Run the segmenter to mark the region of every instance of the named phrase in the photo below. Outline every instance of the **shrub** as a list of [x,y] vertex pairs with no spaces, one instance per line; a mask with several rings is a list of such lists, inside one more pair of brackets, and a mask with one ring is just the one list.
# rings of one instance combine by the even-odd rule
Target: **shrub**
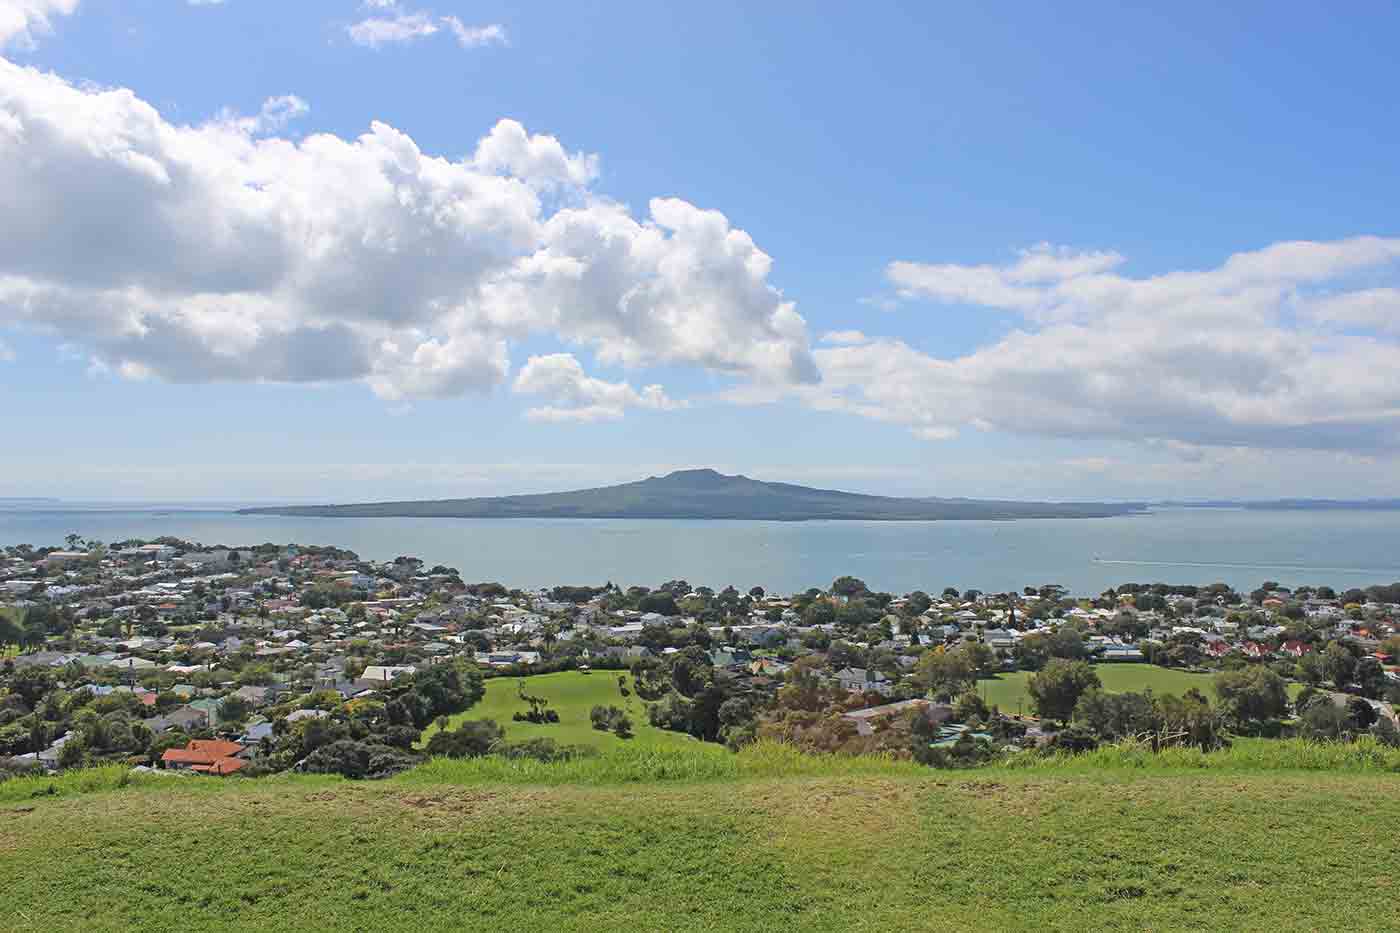
[[505,730],[492,720],[471,720],[464,722],[455,730],[440,730],[431,737],[426,748],[428,755],[456,758],[478,757],[487,754],[504,739]]
[[409,769],[418,763],[420,759],[391,746],[358,742],[350,740],[339,740],[318,748],[303,760],[301,768],[307,772],[337,774],[352,779],[381,778]]

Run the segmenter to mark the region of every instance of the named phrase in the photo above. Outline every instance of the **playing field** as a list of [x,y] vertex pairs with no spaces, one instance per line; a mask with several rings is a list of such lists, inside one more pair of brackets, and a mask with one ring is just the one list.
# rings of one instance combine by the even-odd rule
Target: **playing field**
[[[499,677],[486,680],[486,693],[482,701],[467,711],[454,717],[452,724],[469,719],[493,719],[505,728],[507,741],[518,741],[540,737],[552,738],[562,744],[589,744],[605,750],[625,745],[690,744],[696,741],[687,736],[658,729],[648,725],[645,704],[634,694],[624,698],[619,690],[618,676],[627,676],[629,693],[631,678],[623,671],[596,671],[589,673],[568,671],[523,678],[527,694],[548,698],[562,720],[556,724],[541,725],[511,721],[515,712],[527,712],[530,706],[518,697],[520,678]],[[627,712],[633,724],[634,737],[626,740],[591,728],[589,713],[594,705],[619,706]],[[424,736],[425,741],[437,728],[432,725]]]
[[[1102,682],[1105,690],[1117,692],[1140,691],[1149,688],[1155,693],[1181,694],[1193,686],[1209,697],[1214,698],[1213,675],[1165,668],[1149,664],[1134,663],[1112,664],[1096,664],[1094,669]],[[1018,671],[979,681],[976,688],[987,702],[1010,714],[1031,713],[1031,705],[1026,683],[1030,673]],[[1300,685],[1290,685],[1290,692],[1296,693]]]

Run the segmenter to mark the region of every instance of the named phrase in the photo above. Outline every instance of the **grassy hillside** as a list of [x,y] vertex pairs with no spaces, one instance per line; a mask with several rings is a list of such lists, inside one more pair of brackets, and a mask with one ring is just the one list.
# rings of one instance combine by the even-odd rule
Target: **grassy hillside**
[[[722,758],[730,774],[709,780],[550,786],[486,774],[477,763],[453,763],[383,782],[357,784],[324,777],[284,777],[260,781],[153,778],[111,792],[0,804],[0,887],[7,895],[0,926],[8,929],[497,930],[883,930],[1395,929],[1399,924],[1388,882],[1400,868],[1400,851],[1382,842],[1400,817],[1394,774],[1245,770],[1252,746],[1203,768],[1060,766],[939,773],[875,760],[807,759],[773,748]],[[696,758],[692,751],[634,747],[584,765],[624,780],[629,766]]]
[[[1103,684],[1104,689],[1115,692],[1138,691],[1150,688],[1156,693],[1180,694],[1193,687],[1214,698],[1213,674],[1194,673],[1142,663],[1106,663],[1095,665],[1095,670]],[[989,703],[1008,713],[1031,712],[1031,703],[1025,684],[1031,674],[1022,671],[1001,674],[994,678],[978,681],[977,690]],[[1290,685],[1290,691],[1296,694],[1301,685]]]
[[[505,728],[509,742],[549,736],[562,744],[587,744],[606,750],[628,745],[688,745],[699,744],[687,736],[654,728],[647,723],[645,704],[634,695],[625,699],[619,691],[617,678],[626,672],[596,671],[589,673],[568,671],[530,677],[525,680],[527,694],[548,697],[561,720],[558,724],[539,725],[512,721],[514,712],[528,712],[529,706],[518,698],[518,678],[493,678],[486,681],[486,693],[482,701],[468,711],[453,718],[452,725],[467,719],[494,719]],[[591,728],[589,713],[594,705],[616,705],[626,710],[633,723],[634,737],[626,740]],[[433,725],[425,735],[425,741],[437,728]]]

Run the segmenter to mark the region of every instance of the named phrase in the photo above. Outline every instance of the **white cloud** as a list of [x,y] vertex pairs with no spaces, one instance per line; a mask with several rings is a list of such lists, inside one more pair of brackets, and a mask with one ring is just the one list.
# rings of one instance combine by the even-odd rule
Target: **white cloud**
[[277,136],[278,126],[307,110],[299,98],[276,98],[255,118],[220,117],[197,127],[172,124],[129,90],[88,88],[0,59],[0,256],[0,325],[40,329],[78,346],[114,373],[139,373],[174,381],[362,381],[384,398],[439,397],[501,385],[508,379],[511,342],[541,336],[589,348],[604,365],[691,365],[767,385],[816,379],[806,327],[795,307],[767,282],[772,260],[721,214],[675,199],[654,200],[643,218],[589,191],[598,160],[504,120],[489,132],[470,159],[456,162],[423,153],[408,135],[379,122],[355,140],[317,133],[296,140]]
[[435,35],[440,27],[433,17],[427,13],[402,11],[390,6],[391,15],[369,17],[347,26],[347,33],[354,43],[376,49],[383,45],[413,41]]
[[561,184],[583,186],[595,180],[598,174],[598,160],[596,156],[579,153],[569,154],[555,137],[539,135],[531,136],[519,122],[503,118],[477,145],[473,159],[473,166],[482,172],[510,175],[553,186]]
[[[1400,345],[1393,338],[1395,289],[1355,288],[1355,281],[1400,273],[1400,239],[1362,237],[1334,242],[1291,242],[1232,256],[1216,269],[1132,278],[1112,272],[1123,260],[1116,253],[1080,253],[1040,246],[1005,267],[891,263],[887,274],[903,295],[1014,311],[1023,322],[1003,339],[962,356],[939,359],[892,338],[817,350],[824,386],[802,392],[809,404],[907,425],[924,436],[962,425],[1027,434],[1076,438],[1157,440],[1189,445],[1365,451],[1400,449]],[[1316,326],[1316,321],[1348,324],[1349,332]]]
[[1021,252],[1017,261],[1009,266],[944,264],[938,265],[899,261],[890,264],[886,275],[902,297],[923,297],[951,303],[966,303],[1029,312],[1038,309],[1043,301],[1045,288],[1077,278],[1106,272],[1122,262],[1124,257],[1112,252],[1077,253],[1043,243]]
[[504,26],[499,24],[467,25],[459,17],[448,15],[439,17],[427,11],[407,9],[394,0],[365,0],[364,8],[382,11],[345,27],[352,42],[376,49],[384,45],[412,42],[430,37],[446,29],[463,48],[476,48],[492,45],[509,46],[509,39]]
[[588,376],[573,354],[559,353],[531,357],[519,372],[513,387],[516,393],[543,397],[555,404],[527,409],[526,418],[543,421],[592,421],[621,419],[628,408],[636,408],[664,411],[685,407],[685,403],[669,398],[661,385],[648,385],[638,391],[625,381],[614,383]]
[[36,48],[38,36],[51,34],[53,30],[53,17],[72,15],[78,7],[79,0],[0,0],[0,49],[11,47],[26,51]]
[[472,48],[490,45],[510,45],[504,26],[498,24],[491,24],[483,26],[468,26],[455,16],[443,16],[440,21],[448,27],[463,48]]
[[1400,333],[1400,288],[1370,288],[1347,293],[1323,296],[1304,302],[1303,309],[1308,316],[1317,322],[1347,328],[1372,329],[1392,333]]
[[862,332],[858,330],[840,330],[827,332],[820,338],[822,343],[841,345],[852,345],[865,343],[870,339]]

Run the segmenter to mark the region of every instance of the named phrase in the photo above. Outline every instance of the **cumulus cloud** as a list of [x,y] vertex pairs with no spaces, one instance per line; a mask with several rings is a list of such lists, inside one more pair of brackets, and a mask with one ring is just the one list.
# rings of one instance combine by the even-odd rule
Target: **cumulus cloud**
[[362,381],[384,398],[442,397],[499,386],[509,379],[511,342],[540,335],[589,349],[604,364],[640,367],[662,364],[696,366],[769,386],[817,379],[804,320],[768,280],[772,260],[721,214],[675,199],[657,199],[642,218],[590,191],[598,160],[504,120],[487,133],[469,159],[453,161],[423,153],[409,136],[378,121],[357,139],[314,133],[296,141],[277,134],[281,126],[307,109],[297,97],[277,98],[253,118],[218,117],[204,125],[174,125],[129,90],[88,88],[0,59],[0,259],[0,324],[43,330],[84,349],[110,371],[178,381]]
[[568,152],[554,137],[539,135],[531,136],[519,122],[505,119],[498,122],[491,132],[477,144],[472,163],[481,172],[509,175],[550,186],[561,185],[583,186],[595,180],[598,174],[598,159],[595,155]]
[[0,49],[13,48],[26,51],[34,49],[37,45],[38,37],[53,33],[53,17],[72,15],[78,7],[78,0],[0,0]]
[[1392,333],[1400,333],[1400,288],[1368,288],[1340,294],[1323,296],[1303,302],[1303,311],[1315,321],[1321,324],[1349,328],[1371,329]]
[[960,426],[1072,438],[1154,440],[1178,444],[1364,451],[1400,449],[1400,346],[1394,338],[1395,289],[1358,286],[1400,272],[1400,239],[1359,237],[1335,242],[1289,242],[1231,256],[1217,268],[1136,278],[1114,272],[1123,259],[1115,253],[1081,253],[1042,246],[1026,251],[1010,264],[968,266],[896,262],[887,273],[901,295],[1010,311],[1022,320],[1007,337],[962,356],[941,359],[892,338],[816,350],[825,384],[806,393],[809,404],[907,425],[922,436],[941,436]]
[[559,353],[531,357],[521,369],[513,385],[515,393],[544,397],[553,404],[527,409],[526,418],[543,421],[592,421],[621,419],[628,408],[636,408],[663,411],[684,407],[684,403],[669,398],[661,385],[647,385],[639,391],[626,382],[611,382],[588,376],[579,362],[572,354]]

